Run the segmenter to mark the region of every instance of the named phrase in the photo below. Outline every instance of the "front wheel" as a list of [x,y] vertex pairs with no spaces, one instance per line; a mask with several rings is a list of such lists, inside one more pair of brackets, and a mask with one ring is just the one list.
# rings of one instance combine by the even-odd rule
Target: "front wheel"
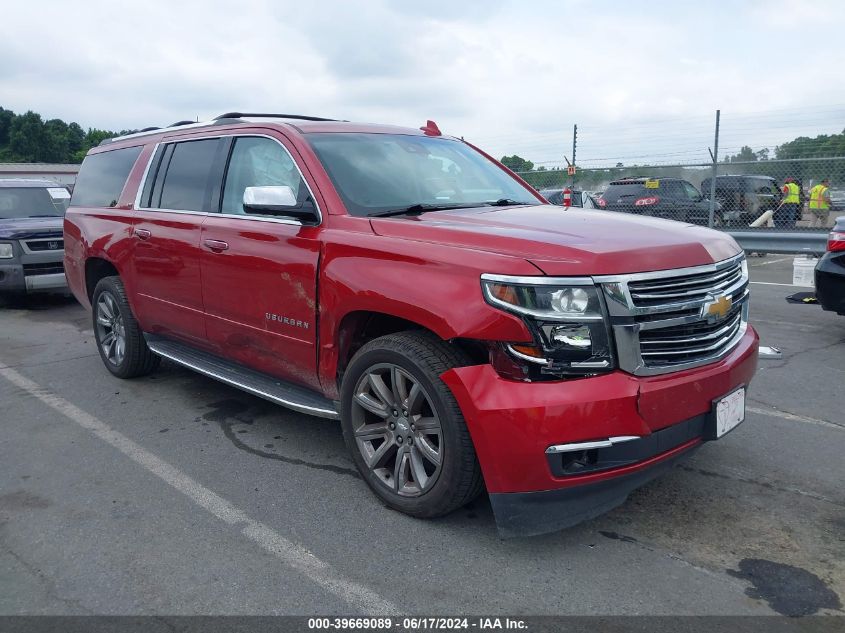
[[95,339],[102,360],[107,369],[114,375],[121,378],[131,378],[149,374],[158,366],[161,359],[148,348],[141,329],[130,308],[122,282],[118,276],[102,278],[96,286],[92,299],[92,314]]
[[410,331],[378,338],[364,345],[355,355],[344,374],[341,391],[343,434],[357,468],[371,489],[390,507],[416,517],[434,517],[444,515],[466,504],[480,493],[483,483],[475,451],[460,409],[451,392],[439,377],[444,372],[461,364],[464,360],[456,349],[430,333]]

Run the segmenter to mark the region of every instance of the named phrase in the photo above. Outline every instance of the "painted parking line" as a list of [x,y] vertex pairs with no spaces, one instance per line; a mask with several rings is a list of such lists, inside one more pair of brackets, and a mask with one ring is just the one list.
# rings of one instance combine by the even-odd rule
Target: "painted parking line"
[[840,430],[845,430],[845,426],[823,420],[795,414],[775,409],[766,409],[754,407],[747,407],[745,411],[764,416],[774,417],[794,421],[821,426],[828,428],[832,428]]
[[786,261],[789,261],[792,257],[782,258],[756,263],[752,263],[748,266],[755,267],[764,266],[773,264]]
[[398,607],[368,587],[346,578],[331,566],[303,547],[287,539],[268,526],[252,518],[228,501],[202,485],[177,468],[166,462],[94,416],[80,409],[70,402],[48,390],[4,364],[0,364],[0,376],[113,447],[223,522],[240,527],[242,535],[315,583],[363,613],[380,615],[402,613]]
[[770,282],[751,281],[748,283],[760,285],[779,286],[794,287],[807,288],[809,292],[813,288],[809,286],[804,286],[793,284],[778,283]]

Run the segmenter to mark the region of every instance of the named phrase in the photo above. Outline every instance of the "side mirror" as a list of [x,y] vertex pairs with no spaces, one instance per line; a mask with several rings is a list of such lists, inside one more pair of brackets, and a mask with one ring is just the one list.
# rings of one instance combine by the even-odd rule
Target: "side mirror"
[[317,220],[317,215],[314,207],[310,200],[303,204],[299,204],[291,186],[254,186],[245,188],[243,196],[243,206],[245,210],[256,214],[291,217],[303,220]]

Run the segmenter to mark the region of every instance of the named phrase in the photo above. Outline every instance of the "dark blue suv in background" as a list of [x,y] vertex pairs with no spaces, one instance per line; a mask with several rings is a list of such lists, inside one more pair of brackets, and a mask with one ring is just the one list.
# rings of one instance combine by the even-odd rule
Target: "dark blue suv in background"
[[35,292],[67,292],[63,261],[64,254],[63,231],[64,214],[71,197],[67,189],[49,180],[31,179],[0,179],[0,296],[18,296]]

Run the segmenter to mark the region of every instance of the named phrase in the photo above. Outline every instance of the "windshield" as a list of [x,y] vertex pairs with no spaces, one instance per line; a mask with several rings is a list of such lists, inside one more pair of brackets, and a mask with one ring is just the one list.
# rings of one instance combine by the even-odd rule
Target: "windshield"
[[308,135],[308,139],[336,187],[351,215],[366,216],[422,205],[437,207],[472,207],[504,200],[511,204],[541,204],[531,193],[496,165],[464,143],[451,139],[408,135],[353,133],[328,134],[317,133]]
[[36,217],[59,217],[63,216],[70,197],[66,189],[61,187],[51,188],[31,187],[33,188],[16,187],[8,188],[0,186],[0,219],[6,219]]

